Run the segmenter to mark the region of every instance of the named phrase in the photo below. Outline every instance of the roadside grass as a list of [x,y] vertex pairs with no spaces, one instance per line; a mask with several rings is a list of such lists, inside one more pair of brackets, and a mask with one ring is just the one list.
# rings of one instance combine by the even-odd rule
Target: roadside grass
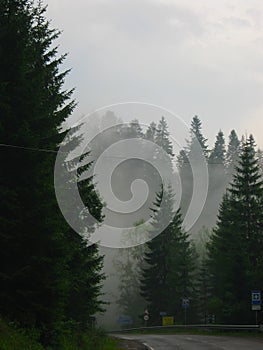
[[160,329],[149,330],[145,329],[138,331],[127,331],[127,334],[147,334],[152,335],[157,334],[155,335],[161,334],[174,335],[178,334],[197,335],[218,336],[224,336],[245,337],[250,337],[259,338],[263,339],[263,333],[259,332],[251,331],[232,331],[234,330],[229,331],[204,329],[186,329],[176,328],[164,329],[160,328]]
[[74,333],[61,335],[58,345],[53,347],[44,347],[39,342],[39,332],[35,330],[27,330],[19,328],[14,325],[1,320],[0,321],[0,349],[3,350],[124,350],[119,345],[119,340],[111,337],[107,336],[105,332],[101,330],[91,331],[83,334],[79,333]]
[[18,330],[13,326],[6,323],[2,321],[0,321],[0,349],[3,350],[17,350],[15,349],[24,350],[46,350],[36,341],[38,340],[34,339],[37,335],[32,333],[30,337],[30,335],[25,333],[22,329]]

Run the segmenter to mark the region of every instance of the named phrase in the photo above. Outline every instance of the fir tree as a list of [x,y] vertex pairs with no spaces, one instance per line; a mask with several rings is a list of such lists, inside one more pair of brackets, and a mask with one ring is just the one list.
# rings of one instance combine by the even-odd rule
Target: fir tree
[[159,146],[172,157],[174,156],[173,152],[173,148],[172,143],[169,138],[168,126],[166,121],[164,117],[162,117],[158,124],[156,132],[155,143]]
[[218,210],[227,186],[227,179],[225,167],[225,144],[224,135],[222,131],[220,130],[217,135],[214,147],[211,151],[208,161],[209,180],[209,184],[207,201],[205,207],[205,214],[209,217],[213,217],[213,213],[217,212]]
[[257,152],[257,158],[259,162],[259,166],[262,177],[263,175],[263,151],[260,149],[258,149]]
[[236,133],[235,130],[232,130],[229,136],[229,141],[226,156],[226,162],[227,172],[231,181],[232,176],[234,172],[235,167],[237,164],[240,151],[240,142]]
[[[50,342],[52,333],[59,324],[67,318],[67,307],[71,292],[72,280],[81,272],[73,267],[74,254],[79,255],[79,266],[94,271],[79,279],[86,285],[78,292],[79,301],[86,303],[85,296],[90,295],[89,313],[85,308],[86,317],[97,308],[96,303],[97,289],[100,279],[101,258],[97,257],[96,248],[85,248],[79,236],[72,252],[68,249],[74,234],[69,234],[69,229],[57,205],[54,186],[54,167],[58,148],[64,137],[64,133],[60,132],[62,124],[71,113],[76,103],[71,100],[72,91],[64,91],[63,86],[67,71],[60,73],[60,67],[65,57],[57,57],[57,49],[54,45],[54,40],[58,38],[59,32],[50,28],[41,1],[35,6],[32,0],[2,0],[0,4],[0,74],[1,78],[0,89],[0,107],[1,119],[0,132],[1,142],[12,146],[1,147],[1,161],[5,166],[0,173],[2,199],[1,203],[0,232],[0,282],[1,286],[0,299],[0,312],[2,316],[29,326],[36,326],[47,331],[42,337],[43,342]],[[94,199],[93,187],[86,184],[85,189],[88,193],[90,205],[93,197],[93,211],[100,210],[100,202]],[[69,146],[71,151],[80,141],[74,137]],[[61,176],[68,176],[66,171]]]
[[249,318],[252,322],[252,313],[249,313],[250,301],[250,293],[252,289],[262,289],[262,281],[263,221],[262,207],[263,191],[263,186],[260,176],[258,161],[255,154],[255,145],[253,137],[251,135],[243,144],[238,164],[232,182],[220,208],[217,225],[209,247],[209,263],[212,276],[212,285],[214,289],[214,296],[221,301],[224,306],[219,313],[221,320],[231,322],[248,322]]
[[[155,206],[153,210],[153,236],[156,231],[161,229],[162,233],[147,243],[147,248],[144,259],[146,267],[142,270],[141,287],[142,296],[147,300],[152,324],[158,324],[160,320],[159,312],[164,311],[172,315],[176,314],[179,319],[181,307],[181,299],[186,296],[190,297],[192,293],[192,288],[191,275],[193,271],[193,251],[187,234],[182,230],[181,223],[181,217],[179,209],[175,212],[173,208],[174,196],[170,187],[166,190],[162,189],[157,195]],[[162,230],[162,223],[167,221],[171,223],[166,228]]]
[[217,135],[216,137],[216,141],[213,149],[210,154],[209,159],[209,163],[212,164],[217,164],[224,165],[225,159],[225,152],[226,154],[225,147],[224,133],[220,130]]
[[197,291],[196,296],[197,294],[197,313],[201,322],[206,324],[210,321],[209,302],[211,298],[212,294],[211,293],[211,278],[208,265],[207,259],[208,258],[204,256],[201,261],[201,264],[198,272],[197,279],[196,287]]
[[53,168],[58,144],[64,136],[58,132],[60,125],[71,112],[75,102],[68,102],[72,93],[61,90],[66,72],[60,74],[57,70],[65,57],[56,58],[56,48],[50,48],[51,43],[56,39],[59,33],[50,29],[44,17],[45,10],[41,5],[34,7],[32,1],[1,1],[0,6],[1,48],[0,57],[1,84],[0,88],[1,104],[1,139],[3,143],[32,148],[48,149],[52,152],[39,152],[9,147],[1,150],[1,159],[5,164],[5,171],[1,171],[1,179],[3,198],[1,213],[1,248],[2,252],[1,271],[1,285],[3,285],[0,303],[1,313],[29,324],[51,323],[60,318],[62,313],[58,300],[62,297],[64,292],[59,289],[60,281],[60,267],[64,259],[59,234],[65,227],[64,221],[56,222],[55,216],[60,216],[55,199],[53,184]]
[[206,159],[208,156],[209,151],[208,153],[207,139],[203,136],[202,129],[202,125],[201,121],[198,116],[194,116],[192,120],[191,125],[190,133],[191,139],[188,143],[188,151],[194,153],[195,153],[195,149],[200,146]]
[[[89,171],[92,164],[89,160],[89,154],[87,153],[78,158],[67,161],[63,164],[67,167],[66,175],[69,177],[67,182],[69,187],[68,196],[67,200],[74,201],[75,196],[70,189],[73,182],[77,183],[79,193],[86,210],[91,216],[82,211],[82,227],[78,228],[83,235],[76,233],[73,229],[69,229],[65,236],[67,245],[67,273],[68,292],[65,304],[65,318],[73,321],[77,323],[79,328],[85,330],[90,323],[90,316],[98,312],[104,311],[104,302],[101,301],[101,294],[102,282],[105,277],[101,271],[103,266],[103,258],[99,253],[98,246],[95,244],[87,246],[87,241],[90,234],[94,232],[97,222],[101,223],[103,220],[102,211],[103,205],[94,187],[93,178],[90,174]],[[70,140],[65,146],[72,148]],[[76,202],[77,213],[81,211]],[[74,141],[74,128],[71,133]],[[64,152],[64,147],[62,147],[60,152]]]
[[187,141],[187,145],[184,149],[180,151],[179,155],[177,158],[177,165],[179,169],[179,174],[181,179],[182,187],[182,203],[181,207],[183,216],[185,215],[187,211],[191,201],[193,192],[193,172],[192,168],[194,167],[197,169],[199,166],[201,169],[208,156],[208,152],[207,139],[203,136],[202,131],[202,124],[198,116],[195,116],[191,123],[190,133],[190,137]]

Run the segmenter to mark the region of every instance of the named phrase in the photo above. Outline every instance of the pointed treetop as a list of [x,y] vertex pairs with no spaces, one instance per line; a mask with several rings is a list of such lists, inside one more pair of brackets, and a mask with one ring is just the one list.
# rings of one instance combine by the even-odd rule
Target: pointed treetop
[[241,144],[239,140],[235,130],[232,130],[229,136],[229,141],[226,156],[226,165],[228,169],[232,172],[237,162],[239,156],[240,150],[240,146]]
[[224,164],[225,160],[225,152],[226,154],[225,145],[225,141],[223,132],[220,130],[217,135],[216,137],[216,141],[213,149],[211,152],[209,159],[209,162],[212,163],[220,164]]
[[191,148],[196,144],[195,139],[198,141],[201,147],[206,158],[207,158],[208,154],[208,147],[206,143],[207,143],[207,139],[203,136],[202,131],[202,123],[198,116],[196,114],[192,119],[190,132],[191,136],[191,140],[189,143],[189,148],[191,152]]
[[234,195],[247,200],[260,194],[263,196],[263,183],[261,180],[261,176],[259,162],[256,155],[255,144],[255,140],[251,134],[242,144],[240,157],[238,163],[236,167],[236,173],[234,174],[233,181],[231,184],[230,193]]
[[168,131],[168,125],[164,117],[162,117],[158,124],[156,134],[155,142],[161,147],[171,156],[173,157],[174,156],[173,152],[173,148],[172,143],[169,138],[170,135]]

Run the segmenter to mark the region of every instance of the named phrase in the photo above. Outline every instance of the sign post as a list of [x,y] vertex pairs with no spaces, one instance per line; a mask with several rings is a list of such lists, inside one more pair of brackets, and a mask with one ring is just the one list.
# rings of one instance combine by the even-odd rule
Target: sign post
[[184,309],[184,323],[186,326],[187,321],[186,323],[187,319],[186,321],[187,310],[189,307],[189,298],[182,298],[182,306]]
[[252,311],[256,311],[256,324],[258,324],[258,311],[262,310],[261,309],[261,302],[262,304],[261,297],[261,291],[259,290],[254,290],[252,291],[251,292],[251,307]]
[[149,320],[149,312],[146,308],[144,312],[144,315],[143,319],[144,317],[145,327],[147,327],[147,324]]

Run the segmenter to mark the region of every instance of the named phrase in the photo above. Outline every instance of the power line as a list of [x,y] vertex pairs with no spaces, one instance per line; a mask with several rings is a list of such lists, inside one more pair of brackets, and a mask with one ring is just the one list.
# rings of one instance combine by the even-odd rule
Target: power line
[[21,146],[9,144],[6,144],[0,143],[0,147],[12,148],[28,150],[40,152],[58,153],[67,153],[65,152],[57,151],[49,149],[36,148]]
[[[69,154],[69,152],[65,152],[57,150],[58,151],[54,150],[42,148],[37,148],[21,146],[10,144],[8,144],[0,143],[0,147],[10,148],[26,150],[38,152],[53,153],[60,154],[58,153]],[[132,159],[137,159],[134,157],[128,158],[120,156],[104,156],[106,155],[102,156],[107,159],[121,159],[125,160]],[[210,165],[221,165],[224,163],[220,162],[214,162],[214,161],[210,163],[208,159],[207,164]],[[191,165],[191,161],[183,161],[182,163]],[[94,157],[91,153],[90,157],[93,158],[98,159],[99,157],[100,156]],[[148,159],[146,158],[141,160],[148,161],[146,160],[152,161],[153,159],[148,158],[150,159]],[[155,160],[157,161],[161,160],[159,159]]]

